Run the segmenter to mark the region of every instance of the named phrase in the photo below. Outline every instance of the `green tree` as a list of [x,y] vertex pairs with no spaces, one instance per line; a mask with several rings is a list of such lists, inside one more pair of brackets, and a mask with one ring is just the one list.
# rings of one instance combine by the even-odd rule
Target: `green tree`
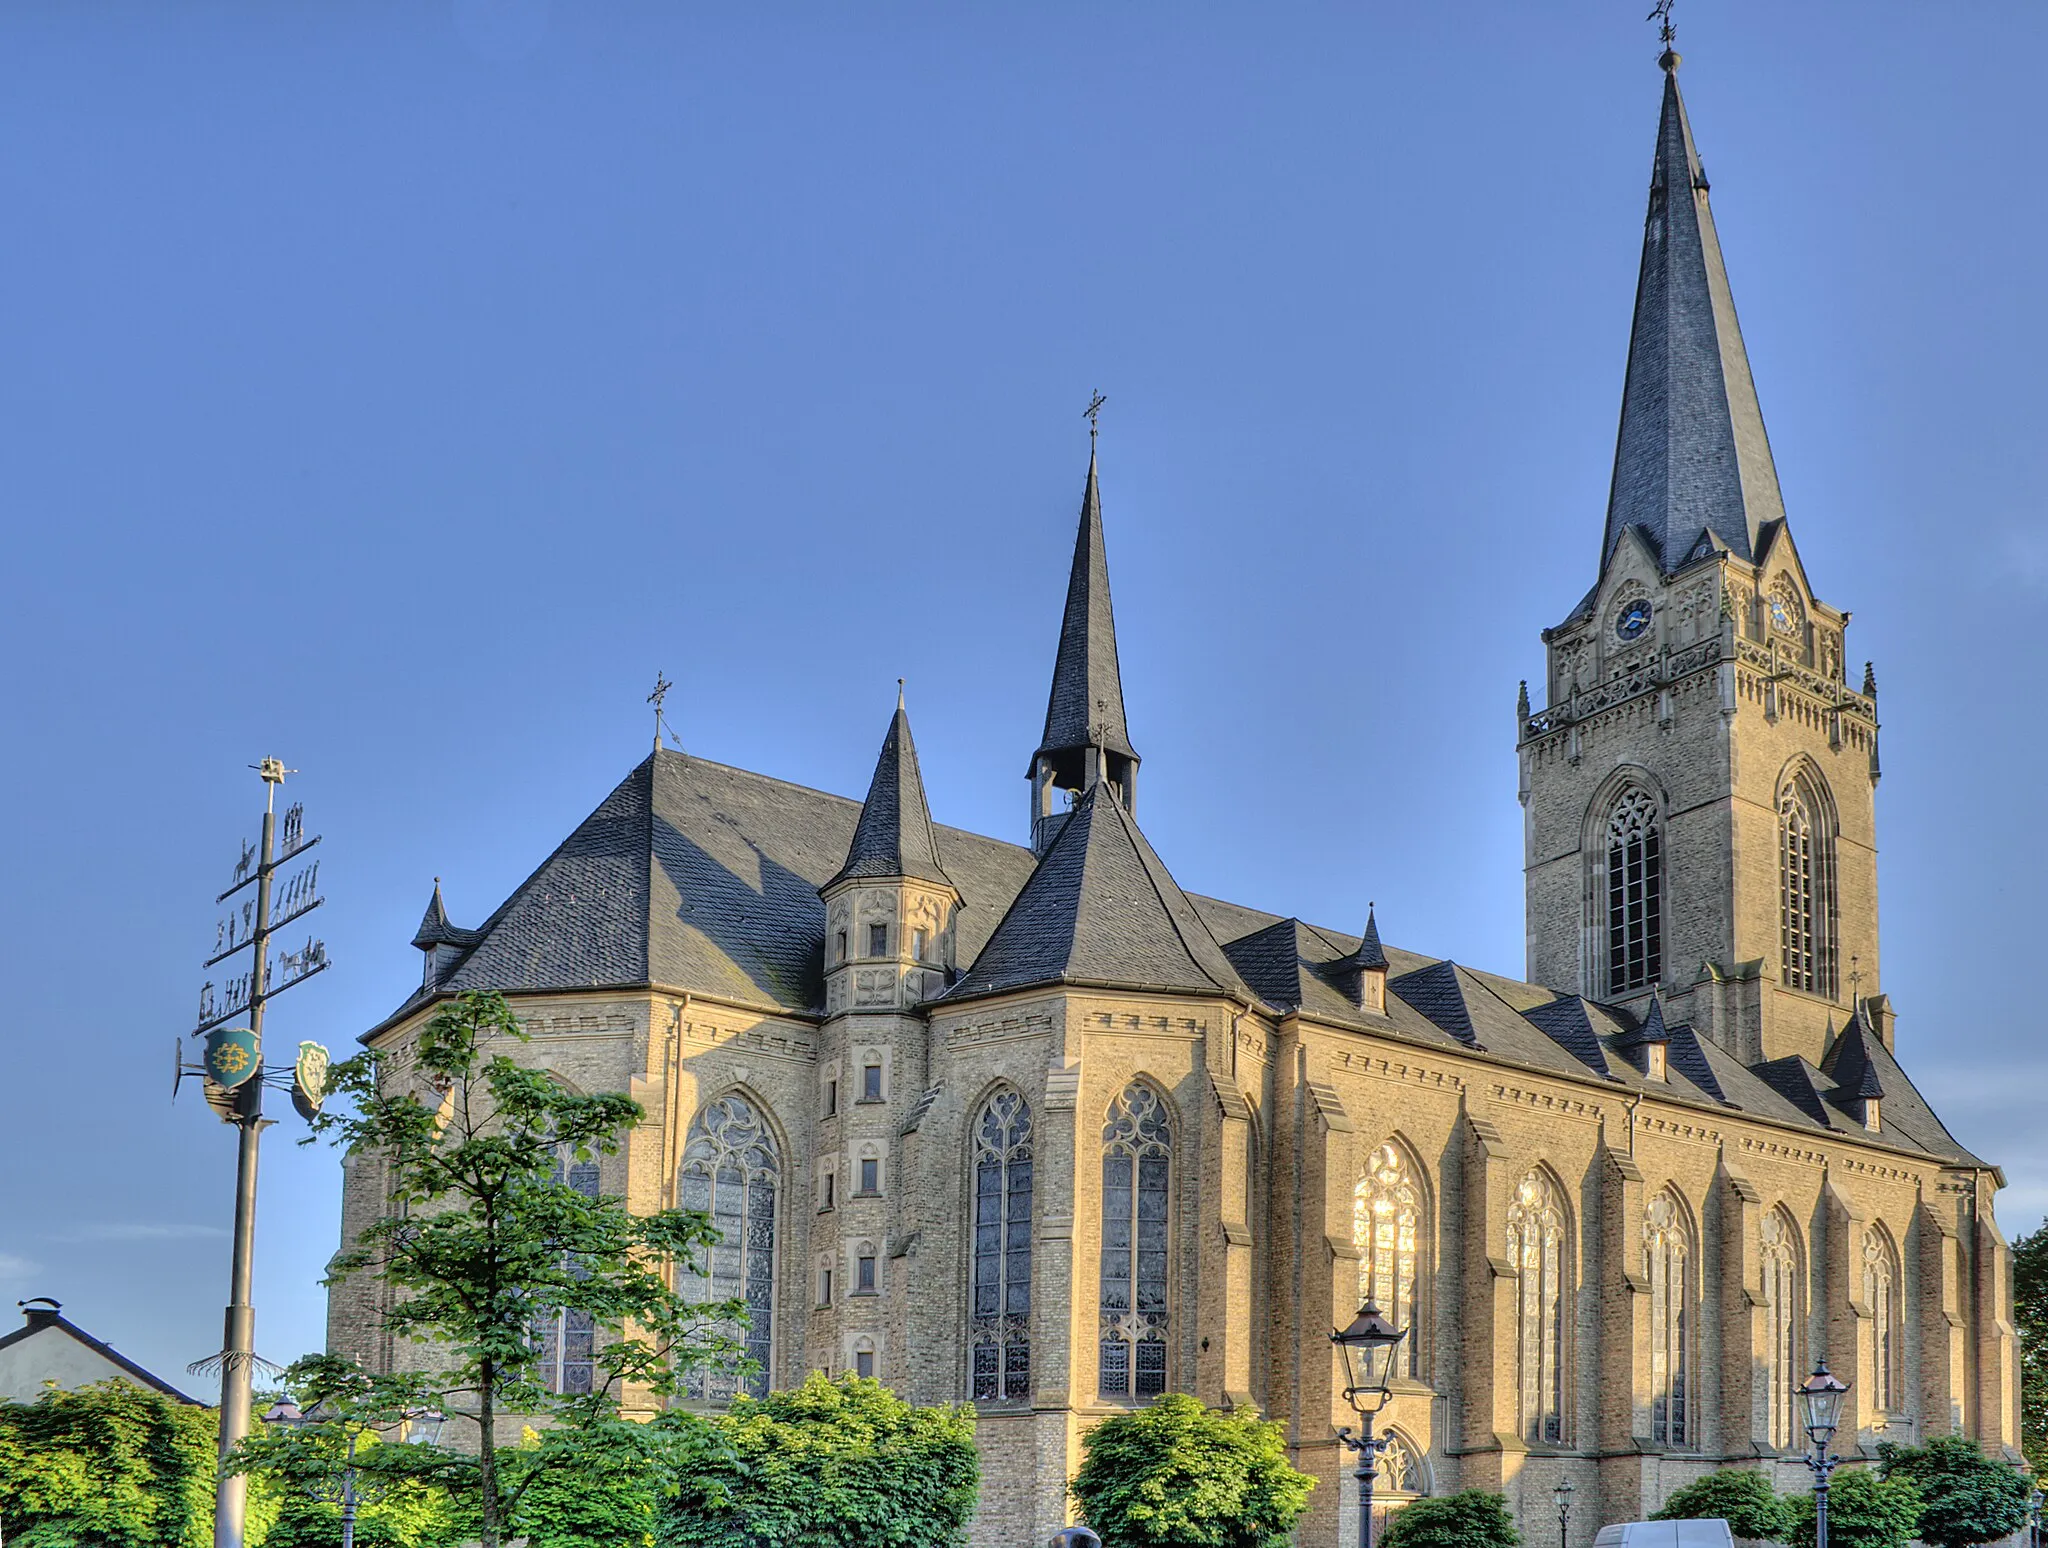
[[[1829,1508],[1829,1548],[1903,1548],[1916,1536],[1921,1500],[1916,1488],[1907,1478],[1884,1479],[1865,1466],[1837,1471],[1831,1485]],[[1816,1540],[1814,1499],[1810,1494],[1792,1496],[1789,1500],[1793,1516],[1792,1542],[1796,1548],[1814,1548]]]
[[[691,1370],[716,1360],[738,1363],[740,1348],[727,1331],[745,1311],[739,1304],[693,1305],[671,1288],[670,1270],[697,1270],[717,1231],[702,1214],[671,1210],[635,1217],[618,1197],[589,1195],[572,1184],[563,1164],[615,1153],[643,1110],[624,1093],[576,1094],[511,1057],[526,1035],[502,995],[471,991],[440,1010],[405,1049],[367,1053],[333,1067],[329,1087],[349,1102],[315,1120],[316,1132],[387,1163],[389,1208],[332,1265],[330,1285],[356,1272],[378,1275],[395,1291],[381,1313],[384,1331],[423,1346],[425,1369],[400,1375],[363,1375],[350,1402],[363,1414],[432,1406],[473,1427],[478,1447],[473,1463],[448,1453],[435,1460],[434,1478],[472,1513],[484,1548],[497,1548],[523,1497],[549,1469],[576,1454],[571,1441],[503,1450],[497,1423],[507,1413],[539,1416],[553,1430],[593,1433],[616,1418],[623,1389],[671,1395]],[[588,1392],[553,1394],[539,1369],[536,1322],[555,1312],[581,1314],[597,1329],[594,1369]]]
[[659,1422],[679,1437],[669,1456],[672,1500],[657,1536],[664,1548],[951,1548],[962,1543],[977,1500],[979,1476],[970,1407],[912,1407],[875,1380],[813,1373],[802,1387],[757,1400],[740,1395],[726,1413],[708,1421],[672,1415]]
[[1163,1396],[1146,1407],[1102,1421],[1083,1438],[1085,1458],[1071,1485],[1072,1494],[1106,1548],[1278,1548],[1305,1509],[1315,1480],[1288,1465],[1282,1425],[1210,1410],[1192,1396]]
[[214,1413],[123,1382],[112,1381],[67,1392],[49,1388],[34,1403],[0,1403],[0,1538],[13,1548],[208,1548],[211,1542],[216,1440]]
[[1788,1502],[1776,1493],[1768,1479],[1756,1470],[1744,1468],[1712,1473],[1675,1491],[1652,1520],[1719,1519],[1727,1522],[1734,1537],[1770,1542],[1784,1542],[1792,1528],[1792,1513]]
[[2013,1311],[2020,1341],[2021,1368],[2020,1423],[2022,1450],[2037,1475],[2048,1471],[2048,1223],[2013,1245]]
[[1916,1536],[1934,1548],[1967,1548],[2008,1536],[2022,1528],[2028,1520],[2032,1484],[2016,1468],[1986,1456],[1974,1441],[1960,1435],[1939,1436],[1919,1447],[1879,1444],[1879,1476],[1912,1481],[1921,1495],[1921,1508]]
[[1470,1488],[1449,1496],[1415,1500],[1395,1514],[1378,1540],[1379,1548],[1516,1548],[1523,1540],[1514,1526],[1504,1496]]

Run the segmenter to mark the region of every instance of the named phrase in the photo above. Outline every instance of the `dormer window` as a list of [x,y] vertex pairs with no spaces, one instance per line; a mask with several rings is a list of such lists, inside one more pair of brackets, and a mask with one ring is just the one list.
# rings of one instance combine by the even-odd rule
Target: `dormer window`
[[1881,1130],[1881,1117],[1880,1113],[1881,1099],[1876,1097],[1865,1098],[1863,1122],[1867,1131],[1875,1133]]
[[1361,1008],[1371,1013],[1384,1014],[1386,974],[1385,970],[1367,970],[1361,974]]
[[1660,1043],[1654,1043],[1647,1046],[1647,1077],[1651,1080],[1662,1082],[1668,1080],[1667,1047]]
[[884,924],[873,924],[868,927],[868,955],[872,957],[880,957],[888,955],[888,926]]

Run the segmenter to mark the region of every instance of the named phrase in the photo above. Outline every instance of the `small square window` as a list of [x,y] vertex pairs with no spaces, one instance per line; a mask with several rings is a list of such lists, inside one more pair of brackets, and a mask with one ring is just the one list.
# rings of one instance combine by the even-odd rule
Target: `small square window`
[[872,1351],[858,1351],[855,1358],[857,1378],[873,1379],[875,1370],[875,1357]]
[[886,956],[888,952],[888,926],[884,924],[872,924],[868,930],[868,954],[875,957]]
[[869,1102],[877,1102],[883,1100],[882,1078],[882,1065],[872,1063],[864,1066],[862,1100]]
[[876,1289],[876,1258],[872,1255],[862,1255],[857,1260],[857,1290],[872,1294]]
[[879,1189],[879,1160],[874,1158],[865,1158],[860,1161],[860,1192],[870,1194],[877,1193]]
[[926,930],[922,928],[913,930],[912,955],[914,959],[921,962],[926,959],[928,942],[928,935]]
[[823,1266],[820,1271],[818,1304],[822,1307],[829,1307],[833,1300],[833,1272],[830,1266]]
[[837,1116],[838,1105],[838,1082],[835,1076],[827,1080],[825,1084],[823,1117],[830,1118]]

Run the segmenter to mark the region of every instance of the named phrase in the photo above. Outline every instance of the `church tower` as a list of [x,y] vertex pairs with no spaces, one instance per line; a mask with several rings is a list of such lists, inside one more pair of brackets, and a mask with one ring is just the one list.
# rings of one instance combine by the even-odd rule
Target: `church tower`
[[[1520,796],[1525,812],[1528,977],[1644,1013],[1661,989],[1666,1012],[1749,1061],[1799,1054],[1817,1063],[1858,997],[1876,996],[1879,979],[1873,795],[1878,775],[1875,682],[1866,669],[1859,693],[1845,679],[1847,613],[1818,599],[1792,539],[1709,204],[1709,188],[1677,83],[1678,55],[1668,50],[1613,477],[1594,586],[1561,623],[1547,630],[1546,707],[1532,712],[1526,684],[1518,704]],[[1879,1036],[1889,1043],[1889,1018],[1880,998],[1870,1008]]]

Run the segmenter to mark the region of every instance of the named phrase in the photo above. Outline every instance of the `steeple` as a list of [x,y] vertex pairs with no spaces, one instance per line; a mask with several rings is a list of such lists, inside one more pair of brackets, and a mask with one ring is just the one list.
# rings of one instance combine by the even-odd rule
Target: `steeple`
[[1092,447],[1042,740],[1026,773],[1033,782],[1033,846],[1042,853],[1066,813],[1054,810],[1053,790],[1070,791],[1076,798],[1099,782],[1110,782],[1127,811],[1133,807],[1138,756],[1130,743],[1126,722],[1103,533],[1096,458]]
[[1680,56],[1668,49],[1660,60],[1665,78],[1609,508],[1600,558],[1603,573],[1626,527],[1639,527],[1669,573],[1694,556],[1705,534],[1746,561],[1756,558],[1760,528],[1784,516],[1781,494],[1712,216],[1705,176],[1676,79]]
[[424,953],[422,990],[434,989],[451,966],[481,939],[481,932],[454,927],[446,912],[439,880],[436,876],[432,895],[411,945]]
[[953,886],[940,861],[916,752],[899,682],[899,697],[844,864],[826,888],[852,878],[909,878]]

